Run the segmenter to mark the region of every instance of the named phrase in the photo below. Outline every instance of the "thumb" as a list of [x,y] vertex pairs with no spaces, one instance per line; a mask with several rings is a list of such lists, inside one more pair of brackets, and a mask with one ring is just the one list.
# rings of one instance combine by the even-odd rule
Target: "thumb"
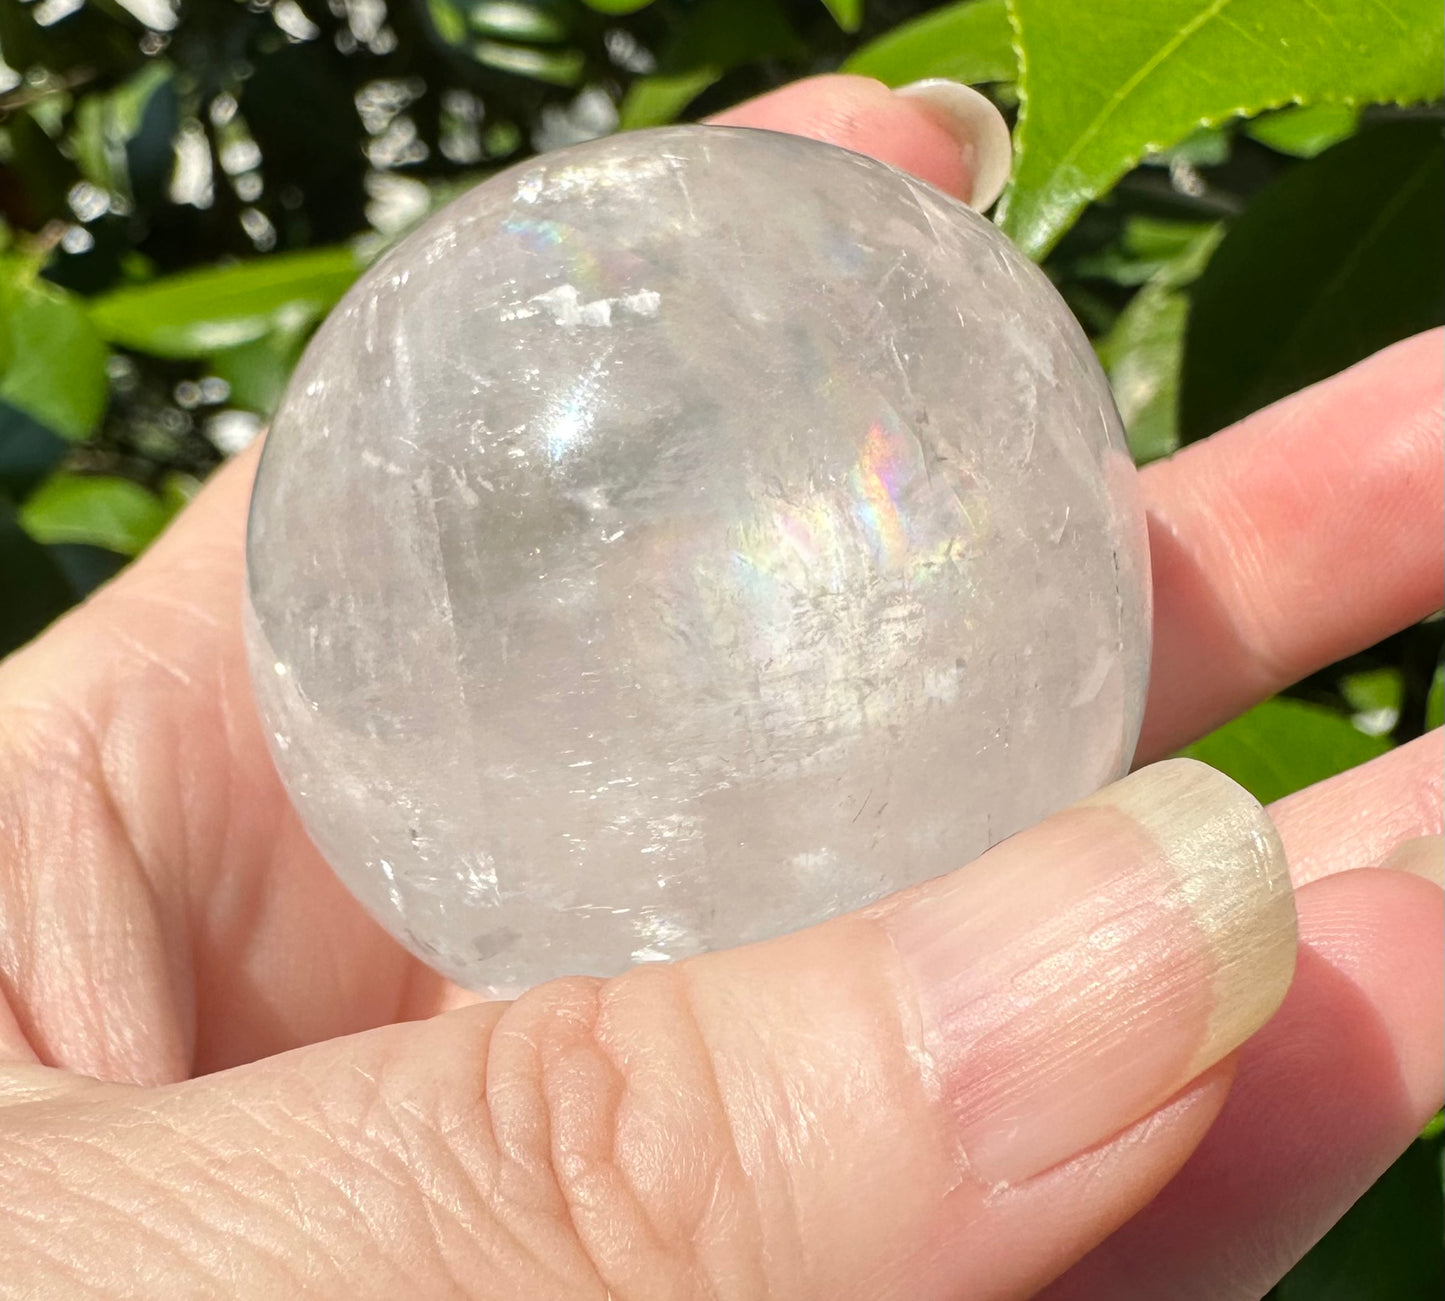
[[266,1295],[283,1290],[354,1296],[625,1297],[991,1297],[1029,1294],[1149,1200],[1203,1134],[1228,1088],[1228,1054],[1272,1014],[1292,976],[1294,906],[1278,838],[1259,806],[1222,775],[1179,759],[1143,770],[990,851],[971,865],[868,910],[775,942],[610,979],[554,981],[509,1004],[485,1004],[312,1047],[192,1082],[155,1089],[71,1081],[37,1067],[16,1068],[0,1118],[0,1254],[22,1291],[124,1293],[142,1279],[152,1295]]

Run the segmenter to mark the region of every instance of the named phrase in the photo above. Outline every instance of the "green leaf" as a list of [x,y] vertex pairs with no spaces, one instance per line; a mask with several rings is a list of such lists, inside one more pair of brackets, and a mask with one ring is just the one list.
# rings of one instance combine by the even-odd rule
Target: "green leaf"
[[175,511],[175,501],[166,501],[130,480],[114,477],[78,475],[59,470],[43,483],[21,506],[17,517],[27,533],[40,544],[78,543],[105,548],[123,555],[135,556],[163,529]]
[[1395,122],[1367,129],[1311,161],[1291,169],[1236,220],[1194,289],[1181,387],[1181,426],[1185,439],[1202,437],[1285,395],[1336,372],[1399,339],[1445,321],[1445,154],[1439,124],[1427,120]]
[[1441,665],[1436,668],[1427,699],[1424,726],[1428,731],[1445,725],[1445,665]]
[[449,0],[426,0],[426,11],[437,34],[444,42],[455,47],[460,45],[465,40],[467,28],[467,20],[460,7]]
[[66,439],[78,440],[91,433],[103,415],[108,397],[107,352],[81,301],[37,278],[32,264],[18,259],[0,259],[0,399]]
[[1354,105],[1325,102],[1308,106],[1292,107],[1266,114],[1247,124],[1245,134],[1284,155],[1306,159],[1314,157],[1353,134],[1359,125],[1360,109]]
[[627,15],[646,7],[653,0],[584,0],[588,7],[598,12],[610,15]]
[[823,0],[823,2],[841,29],[848,33],[856,32],[863,22],[864,0]]
[[[1170,455],[1179,446],[1178,392],[1189,303],[1182,288],[1198,276],[1224,233],[1219,223],[1182,222],[1134,215],[1123,226],[1121,248],[1094,260],[1093,274],[1103,271],[1120,285],[1144,282],[1097,347],[1127,431],[1131,453],[1140,465]],[[1081,263],[1078,270],[1086,274],[1086,264]]]
[[1179,446],[1177,419],[1178,384],[1188,306],[1185,293],[1158,283],[1146,285],[1132,298],[1107,335],[1097,345],[1098,355],[1107,375],[1127,433],[1130,450],[1137,463],[1144,464],[1172,454]]
[[60,567],[50,555],[21,529],[9,502],[0,496],[0,656],[7,654],[33,637],[75,601],[75,594]]
[[[433,28],[442,41],[492,69],[532,80],[567,87],[577,85],[585,73],[586,60],[582,50],[537,48],[565,39],[569,31],[565,13],[556,3],[527,3],[523,0],[476,0],[468,5],[461,0],[426,0],[426,10]],[[483,38],[469,40],[469,32]]]
[[277,329],[257,340],[216,354],[210,359],[209,368],[213,374],[226,381],[230,388],[229,404],[268,417],[275,412],[287,381],[299,358],[307,337],[307,330]]
[[140,132],[146,109],[154,95],[175,76],[173,67],[163,59],[143,65],[142,70],[109,93],[84,96],[77,104],[72,146],[82,174],[95,185],[116,193],[131,194],[131,187],[126,149]]
[[1223,233],[1218,222],[1181,221],[1136,214],[1126,220],[1122,234],[1122,241],[1127,251],[1138,258],[1153,260],[1160,271],[1177,267],[1177,273],[1171,273],[1171,283],[1180,284],[1196,277]]
[[1181,140],[1159,153],[1146,155],[1144,162],[1171,164],[1178,162],[1185,162],[1197,167],[1204,166],[1216,166],[1226,161],[1230,155],[1232,144],[1231,132],[1224,128],[1204,126],[1191,132]]
[[710,65],[669,75],[659,74],[636,80],[629,89],[619,110],[619,130],[632,130],[667,124],[676,120],[696,97],[722,77],[724,69]]
[[114,292],[92,301],[90,317],[105,339],[142,352],[173,359],[203,359],[219,351],[261,339],[276,329],[301,330],[319,320],[346,290],[362,268],[360,260],[350,249],[332,248],[299,253],[274,255],[230,266],[189,272]]
[[1439,97],[1445,87],[1445,37],[1436,0],[1153,0],[1101,0],[1083,13],[1075,0],[1008,0],[1021,53],[1021,106],[1014,175],[996,219],[1032,257],[1043,257],[1089,202],[1101,195],[1147,154],[1163,152],[1200,128],[1294,103],[1416,102]]
[[1352,712],[1352,723],[1361,731],[1377,736],[1388,735],[1397,724],[1404,701],[1404,679],[1398,667],[1380,667],[1356,672],[1339,679],[1339,690]]
[[1073,270],[1075,275],[1087,278],[1103,278],[1122,286],[1134,286],[1161,280],[1176,288],[1195,280],[1224,233],[1219,222],[1182,221],[1136,214],[1125,219],[1117,246],[1076,260]]
[[569,32],[564,10],[553,5],[521,0],[478,0],[466,8],[467,21],[472,30],[482,35],[530,43],[553,43],[566,40]]
[[470,46],[472,56],[479,62],[489,67],[533,80],[566,87],[574,86],[581,81],[585,68],[585,57],[581,50],[551,50],[481,39]]
[[1185,753],[1226,773],[1265,804],[1383,754],[1391,747],[1387,741],[1361,733],[1346,719],[1326,707],[1287,698],[1276,698],[1259,705],[1187,748]]
[[1440,1296],[1445,1288],[1445,1241],[1440,1230],[1445,1208],[1441,1187],[1441,1140],[1437,1138],[1415,1142],[1383,1175],[1270,1294],[1277,1301],[1410,1301]]
[[855,52],[843,65],[842,71],[876,78],[893,87],[922,79],[940,77],[972,84],[1014,81],[1018,72],[1012,32],[1004,0],[965,0],[901,25]]

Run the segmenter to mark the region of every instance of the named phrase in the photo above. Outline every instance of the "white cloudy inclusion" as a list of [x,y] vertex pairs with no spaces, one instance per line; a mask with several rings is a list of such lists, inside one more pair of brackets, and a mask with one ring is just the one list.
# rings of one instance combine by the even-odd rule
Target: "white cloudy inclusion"
[[614,137],[529,161],[465,195],[376,263],[324,324],[297,370],[267,443],[250,519],[248,632],[257,697],[279,770],[317,846],[366,907],[426,962],[471,987],[516,987],[562,973],[602,973],[772,936],[945,871],[1126,770],[1140,722],[1149,653],[1148,563],[1136,483],[1110,395],[1084,335],[1043,275],[976,213],[886,166],[825,145],[760,131],[688,127]]

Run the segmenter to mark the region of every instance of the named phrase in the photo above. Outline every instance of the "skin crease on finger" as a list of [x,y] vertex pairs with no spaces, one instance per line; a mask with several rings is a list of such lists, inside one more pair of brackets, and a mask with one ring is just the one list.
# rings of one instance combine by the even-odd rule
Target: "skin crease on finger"
[[[835,1076],[811,1042],[818,1037],[869,1066],[899,1055],[878,1039],[877,984],[866,979],[839,998],[838,965],[772,947],[781,965],[760,987],[809,1006],[814,1024],[786,1007],[709,1007],[656,968],[613,990],[604,1033],[591,981],[545,989],[509,1027],[496,1005],[323,1046],[178,1089],[139,1091],[79,1082],[61,1096],[13,1103],[2,1126],[0,1192],[12,1261],[33,1268],[25,1225],[50,1225],[48,1248],[65,1250],[67,1275],[107,1293],[146,1269],[148,1277],[193,1295],[209,1295],[219,1265],[249,1282],[243,1294],[267,1295],[302,1284],[325,1294],[392,1295],[404,1285],[430,1295],[473,1294],[528,1297],[601,1295],[591,1260],[622,1254],[645,1271],[680,1277],[667,1245],[684,1236],[710,1283],[750,1295],[917,1297],[961,1295],[946,1281],[969,1279],[968,1296],[1026,1296],[1069,1262],[1078,1242],[1095,1240],[1148,1200],[1213,1120],[1232,1072],[1227,1061],[1154,1115],[1094,1150],[1006,1191],[980,1197],[937,1164],[938,1133],[919,1121],[914,1083],[884,1074],[850,1095],[823,1101]],[[1412,930],[1434,926],[1423,941],[1440,967],[1439,920],[1411,894],[1438,888],[1404,877],[1394,915],[1354,872],[1308,888],[1300,904],[1318,918],[1340,975],[1392,983],[1388,1036],[1405,1036],[1441,983],[1424,963],[1371,973],[1350,933],[1361,913],[1413,952]],[[798,1195],[798,1171],[780,1183],[765,1175],[755,1138],[792,1136],[776,1156],[807,1149],[809,1131],[846,1135],[847,1168],[870,1171],[867,1193],[846,1173],[839,1191],[869,1222],[776,1209]],[[1207,1281],[1239,1268],[1282,1268],[1260,1229],[1270,1221],[1255,1192],[1255,1210],[1182,1279],[1163,1271],[1064,1296],[1248,1296],[1261,1290],[1211,1291]],[[1418,1066],[1381,1051],[1379,1023],[1306,1006],[1293,1014],[1330,1031],[1319,1053],[1344,1048],[1395,1089],[1375,1125],[1398,1130],[1426,1101],[1398,1092]],[[754,1060],[753,1027],[807,1026],[807,1052],[825,1095],[791,1072],[759,1077],[731,1100],[726,1123],[702,1097],[731,1095],[725,1062]],[[1268,1148],[1275,1125],[1318,1162],[1312,1117],[1297,1094],[1281,1098],[1281,1119],[1248,1126],[1256,1148]],[[768,1208],[799,1237],[767,1253],[807,1272],[786,1282],[756,1273],[757,1219]],[[1315,1168],[1303,1186],[1314,1215],[1337,1211],[1341,1171]],[[573,1165],[575,1185],[553,1186],[558,1134],[577,1162],[596,1140],[615,1153],[609,1162]],[[709,1038],[708,1066],[694,1079],[701,1058],[649,1055],[652,1043],[686,1043],[694,1031]],[[891,1246],[860,1276],[848,1250],[871,1234]],[[1282,1178],[1265,1158],[1232,1173],[1241,1190]],[[729,1129],[721,1168],[708,1158],[712,1122]],[[491,1118],[478,1114],[476,1075],[481,1060],[498,1083],[484,1086]],[[506,1037],[534,1064],[519,1072],[498,1045]],[[787,970],[801,957],[823,983],[812,989]],[[810,1256],[830,1255],[849,1271],[833,1277]],[[758,960],[758,950],[718,956],[715,966]],[[741,984],[724,971],[709,987],[720,994]],[[75,1242],[52,1228],[69,1223],[87,1226]],[[764,1051],[789,1062],[791,1049],[773,1040]],[[640,1279],[616,1295],[651,1295]],[[1199,1233],[1199,1215],[1183,1215],[1184,1231]],[[498,1168],[498,1151],[510,1154],[518,1169]],[[1325,1163],[1348,1165],[1332,1147]]]
[[[978,863],[859,914],[777,941],[614,979],[551,982],[509,1006],[492,1004],[321,1045],[178,1086],[146,1090],[74,1080],[67,1094],[12,1098],[0,1127],[0,1234],[21,1279],[63,1278],[105,1294],[143,1270],[163,1290],[209,1295],[223,1276],[260,1296],[301,1285],[380,1296],[420,1285],[426,1293],[513,1296],[665,1295],[950,1297],[965,1277],[974,1296],[1019,1296],[1139,1208],[1187,1155],[1223,1098],[1228,1051],[1274,1008],[1292,966],[1294,917],[1281,857],[1256,807],[1217,773],[1183,761],[1140,774],[1002,845]],[[955,1013],[929,1008],[940,1001],[965,1017],[979,1040],[954,1061],[927,1028],[954,1035]],[[1161,807],[1189,808],[1180,828],[1150,821]],[[969,1091],[962,1116],[934,1072]],[[949,916],[970,933],[945,952]],[[1005,1150],[987,1143],[1001,1120],[1011,1141]],[[1137,1091],[1125,1066],[1133,1059],[1149,1089]],[[15,1074],[20,1085],[50,1075],[33,1067]]]
[[[144,562],[0,672],[0,908],[24,921],[0,935],[0,993],[17,1012],[12,1025],[0,1014],[0,1048],[122,1080],[161,1082],[438,1007],[445,992],[371,925],[314,855],[279,792],[256,727],[231,611],[239,599],[239,542],[251,457],[224,473]],[[1248,546],[1210,549],[1218,518],[1237,520],[1248,539],[1254,516],[1236,508],[1269,440],[1259,417],[1226,439],[1179,459],[1199,479],[1190,509],[1169,512],[1170,530],[1210,602],[1163,612],[1187,643],[1189,629],[1251,629],[1226,641],[1246,653],[1245,691],[1263,695],[1279,675],[1338,654],[1338,638],[1374,641],[1390,619],[1409,621],[1424,592],[1438,605],[1437,562],[1411,545],[1391,574],[1371,577],[1362,618],[1346,632],[1329,616],[1329,644],[1281,646],[1288,594],[1277,587],[1264,597],[1249,584],[1261,569],[1309,576],[1336,555],[1371,554],[1348,514],[1324,539],[1303,515],[1287,540],[1256,531]],[[1302,805],[1290,850],[1325,872],[1378,860],[1378,841],[1438,828],[1438,734],[1426,763],[1409,750],[1391,754],[1389,830],[1371,837],[1372,811],[1384,787],[1363,788],[1347,776],[1329,793],[1329,833],[1311,844]],[[1411,383],[1380,384],[1374,361],[1319,392],[1376,384],[1382,396],[1372,406],[1351,396],[1337,401],[1365,436],[1404,429],[1373,464],[1372,492],[1413,539],[1416,515],[1428,516],[1439,450],[1411,434],[1429,414],[1413,416]],[[1247,702],[1205,690],[1207,709],[1150,705],[1158,738],[1184,739],[1191,720]],[[1289,411],[1300,435],[1344,446],[1351,432],[1324,398]],[[1181,1105],[1180,1160],[1219,1102]],[[1389,364],[1438,367],[1438,338],[1392,349]],[[1227,458],[1243,445],[1255,467],[1245,475],[1210,473],[1204,452],[1213,445]],[[1327,944],[1354,944],[1366,963],[1383,940],[1338,923]],[[820,112],[823,130],[853,131],[857,110]],[[1183,468],[1156,499],[1183,502]],[[1230,510],[1210,511],[1210,485],[1222,485]],[[341,1215],[346,1199],[340,1190],[320,1220]],[[279,1077],[256,1077],[263,1101]],[[333,1169],[338,1186],[362,1173]],[[217,1178],[214,1163],[204,1162],[197,1178]],[[1162,468],[1144,482],[1165,485]],[[1288,557],[1269,549],[1288,540]]]
[[[870,1224],[822,1224],[771,1200],[787,1183],[742,1186],[734,1162],[749,1157],[739,1144],[718,1168],[688,1160],[662,1126],[672,1112],[687,1110],[686,1153],[704,1154],[709,1113],[695,1105],[686,1068],[611,1103],[586,1121],[534,1110],[537,1080],[515,1079],[492,1120],[479,1104],[476,1072],[499,1028],[494,1006],[340,1041],[186,1086],[149,1092],[81,1082],[58,1094],[13,1101],[0,1128],[1,1287],[41,1285],[46,1295],[120,1295],[144,1277],[153,1296],[396,1295],[601,1298],[605,1289],[592,1262],[625,1259],[643,1278],[613,1281],[610,1295],[956,1298],[960,1279],[972,1280],[969,1296],[1023,1296],[1149,1198],[1203,1134],[1225,1096],[1231,1069],[1225,1063],[1147,1119],[1106,1144],[990,1203],[962,1193],[926,1143],[915,1116],[900,1126],[897,1099],[888,1093],[851,1102],[884,1123],[865,1126],[867,1142],[891,1143],[893,1154],[861,1185],[849,1174],[842,1191],[868,1213]],[[548,1172],[547,1128],[560,1123],[567,1143],[647,1119],[652,1142],[630,1143],[613,1166],[586,1165],[560,1186]],[[549,1068],[580,1097],[575,1075],[593,1059],[574,1055]],[[659,981],[634,1008],[652,1025]],[[762,1217],[774,1244],[761,1252]]]

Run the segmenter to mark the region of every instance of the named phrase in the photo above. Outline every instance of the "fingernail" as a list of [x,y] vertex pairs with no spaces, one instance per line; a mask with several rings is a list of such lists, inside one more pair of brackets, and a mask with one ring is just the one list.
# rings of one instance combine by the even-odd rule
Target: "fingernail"
[[894,94],[922,102],[939,123],[953,136],[965,153],[965,160],[973,175],[972,191],[968,201],[975,210],[984,211],[998,199],[1009,177],[1012,161],[1012,144],[1008,125],[997,107],[986,97],[968,85],[947,79],[933,78],[911,83],[895,90]]
[[1399,844],[1381,864],[1382,868],[1405,871],[1421,876],[1445,888],[1445,839],[1440,834],[1409,839]]
[[919,1052],[929,1083],[953,1121],[961,1163],[987,1185],[1016,1184],[1090,1148],[1149,1114],[1254,1033],[1276,1011],[1292,978],[1296,939],[1294,902],[1282,845],[1266,813],[1248,793],[1217,771],[1181,758],[1149,766],[996,847],[967,867],[933,883],[881,914],[917,1000]]

